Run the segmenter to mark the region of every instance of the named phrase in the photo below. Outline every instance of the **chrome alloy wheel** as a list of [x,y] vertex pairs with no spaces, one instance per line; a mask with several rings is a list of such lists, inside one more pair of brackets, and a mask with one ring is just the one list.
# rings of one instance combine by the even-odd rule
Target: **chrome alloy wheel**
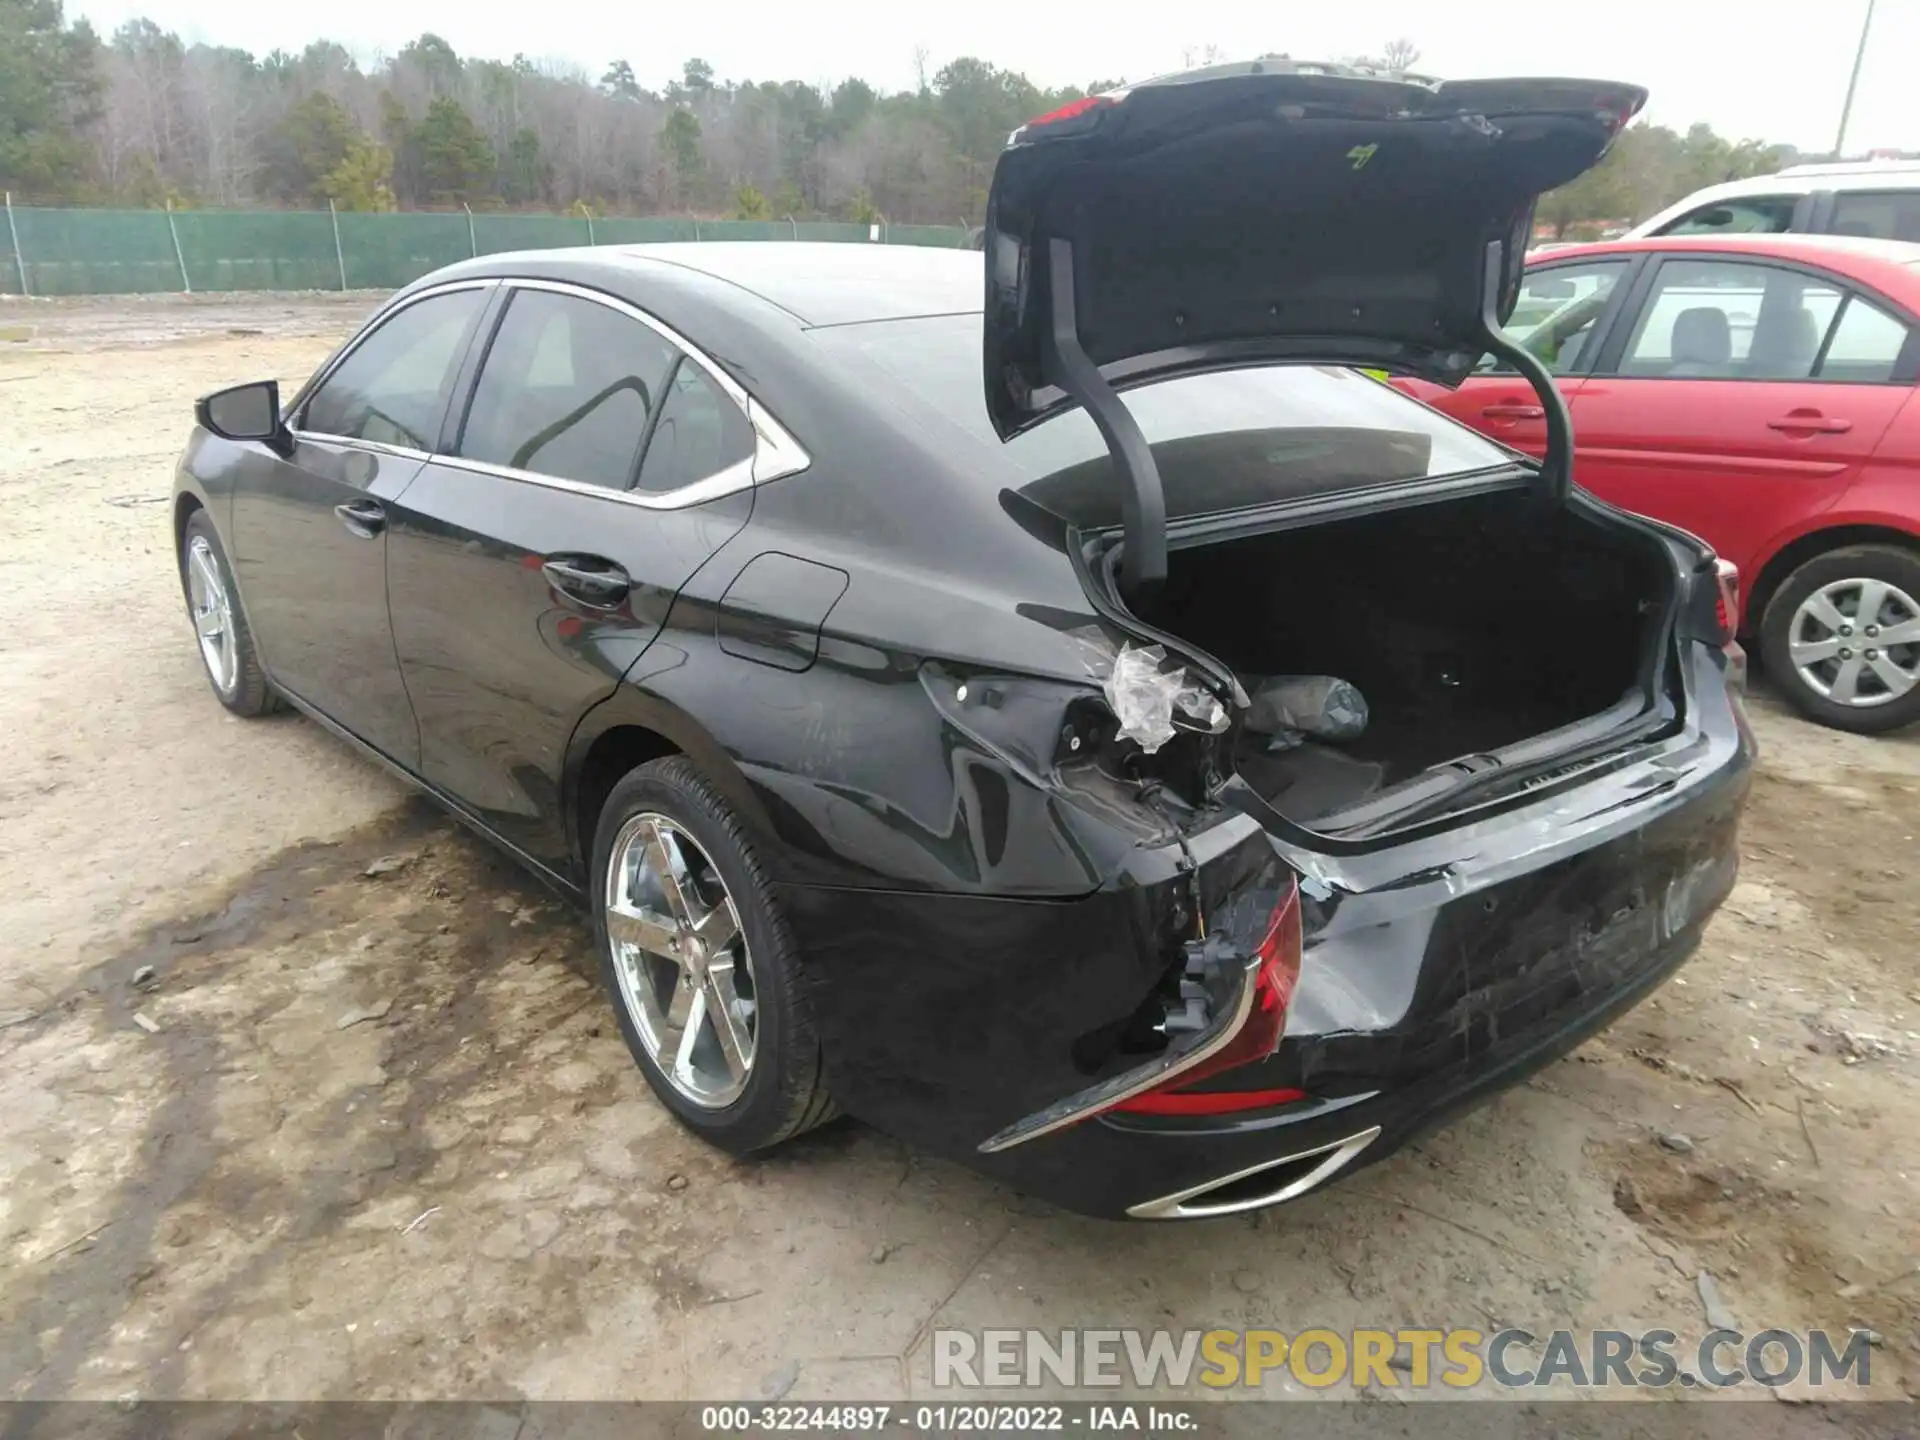
[[1817,694],[1836,704],[1867,709],[1896,701],[1920,683],[1920,604],[1898,587],[1880,580],[1862,578],[1837,580],[1813,592],[1795,611],[1788,633],[1788,653],[1802,681]]
[[205,535],[194,535],[188,546],[186,567],[190,609],[204,662],[212,682],[222,695],[231,695],[237,678],[238,651],[233,624],[233,607],[217,560]]
[[739,1098],[753,1069],[758,1029],[755,979],[750,952],[733,901],[712,862],[685,830],[663,815],[643,812],[626,821],[612,843],[605,892],[605,921],[620,995],[647,1055],[676,1091],[698,1106],[719,1110]]

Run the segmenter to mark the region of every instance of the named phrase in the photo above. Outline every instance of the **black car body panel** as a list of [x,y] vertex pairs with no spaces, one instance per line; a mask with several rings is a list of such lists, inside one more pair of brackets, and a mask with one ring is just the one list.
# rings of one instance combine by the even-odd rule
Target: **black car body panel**
[[[388,584],[393,646],[421,728],[419,773],[428,781],[458,797],[517,847],[559,870],[573,859],[559,796],[567,748],[580,716],[609,696],[657,636],[680,584],[741,528],[751,507],[750,497],[735,494],[690,511],[650,513],[647,525],[608,527],[598,497],[535,490],[514,480],[430,462],[390,511]],[[547,556],[582,552],[607,556],[640,581],[611,608],[583,602],[551,585],[541,570]]]
[[[1664,979],[1696,947],[1702,925],[1734,883],[1737,821],[1749,783],[1753,746],[1716,654],[1700,645],[1690,660],[1701,725],[1645,749],[1611,776],[1491,820],[1367,854],[1333,857],[1282,844],[1239,816],[1193,842],[1205,886],[1218,898],[1276,856],[1304,875],[1305,953],[1282,1044],[1270,1061],[1231,1072],[1231,1089],[1305,1088],[1314,1101],[1263,1112],[1188,1119],[1109,1114],[998,1154],[977,1154],[976,1141],[1089,1081],[1063,1042],[1113,1019],[1114,997],[1140,993],[1144,938],[1165,933],[1164,912],[1186,892],[1177,847],[1138,850],[1114,885],[1080,901],[1014,902],[796,887],[784,898],[811,961],[836,1096],[875,1124],[1077,1210],[1111,1216],[1273,1155],[1310,1151],[1377,1124],[1383,1134],[1364,1154],[1371,1161],[1512,1076],[1564,1052]],[[897,967],[909,963],[926,972],[910,986],[898,983]]]
[[390,502],[411,484],[424,465],[419,457],[379,453],[317,437],[298,437],[290,458],[271,457],[252,467],[253,483],[235,487],[232,500],[232,554],[238,583],[247,600],[249,623],[278,683],[296,694],[331,696],[330,715],[407,768],[418,767],[418,731],[392,643],[386,605],[386,537],[357,535],[336,518],[336,508],[366,502]]
[[[792,929],[831,1093],[846,1109],[907,1139],[1082,1211],[1108,1216],[1207,1213],[1182,1193],[1283,1160],[1296,1188],[1387,1153],[1414,1132],[1572,1044],[1679,964],[1730,884],[1752,746],[1717,644],[1675,622],[1654,662],[1665,690],[1658,721],[1605,759],[1402,831],[1333,842],[1279,818],[1229,772],[1195,795],[1076,753],[1104,706],[1086,637],[1139,641],[1143,633],[1081,569],[1076,541],[1016,493],[1035,479],[982,413],[957,424],[950,402],[854,360],[836,331],[942,313],[981,287],[978,254],[768,245],[494,256],[453,267],[396,296],[381,318],[454,285],[488,292],[429,443],[418,450],[299,433],[313,385],[288,404],[295,455],[196,432],[178,474],[176,521],[202,507],[240,565],[239,591],[270,679],[309,712],[362,743],[567,892],[586,895],[596,808],[625,767],[677,752],[690,760],[744,827]],[[459,436],[489,335],[523,289],[545,286],[639,312],[725,375],[798,465],[662,504],[472,463]],[[1309,1096],[1222,1116],[1106,1112],[986,1153],[993,1137],[1141,1064],[1126,1035],[1203,925],[1284,884],[1299,895],[1304,958],[1277,1049],[1198,1085]],[[618,565],[620,594],[570,589],[568,557]],[[1526,498],[1511,466],[1445,483]],[[1286,1197],[1257,1176],[1251,1194],[1215,1208]],[[1211,944],[1253,948],[1225,922]],[[357,500],[378,504],[379,525],[355,521]],[[336,584],[311,567],[330,549]]]
[[1047,343],[1054,284],[1047,258],[1050,241],[1071,244],[1080,345],[1116,388],[1213,368],[1285,361],[1379,366],[1450,384],[1462,380],[1482,353],[1483,268],[1489,243],[1506,245],[1497,314],[1510,313],[1517,293],[1535,198],[1591,168],[1646,99],[1644,90],[1614,82],[1540,79],[1422,84],[1276,60],[1191,71],[1081,102],[1015,133],[995,170],[983,247],[987,258],[984,376],[989,413],[999,434],[1012,435],[1070,404]]
[[[992,646],[1023,655],[1022,684],[1045,687],[1045,666],[1057,666],[1062,680],[1085,679],[1081,660],[1057,629],[965,599],[935,572],[892,574],[833,531],[812,536],[808,550],[824,568],[854,575],[822,623],[813,618],[824,592],[812,582],[789,593],[782,628],[792,631],[817,623],[816,655],[799,681],[778,648],[734,655],[729,638],[764,628],[773,603],[761,597],[746,611],[726,601],[768,554],[791,554],[800,534],[762,523],[769,494],[758,496],[748,544],[721,554],[689,582],[676,601],[667,629],[628,676],[623,690],[642,690],[698,724],[774,843],[765,859],[775,880],[856,889],[1003,896],[1082,896],[1105,884],[1135,843],[1010,774],[1002,760],[946,720],[921,683],[921,668],[931,653],[970,667],[984,662],[971,651]],[[1083,604],[1073,615],[1085,624],[1094,618]]]

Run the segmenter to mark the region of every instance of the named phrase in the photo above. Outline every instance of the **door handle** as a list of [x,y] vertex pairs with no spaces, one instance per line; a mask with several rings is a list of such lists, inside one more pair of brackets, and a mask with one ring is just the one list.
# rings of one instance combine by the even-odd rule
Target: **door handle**
[[1837,434],[1849,432],[1852,428],[1852,421],[1840,418],[1827,418],[1811,410],[1793,412],[1767,422],[1769,428],[1785,433],[1813,434],[1818,433]]
[[361,500],[334,506],[334,512],[350,532],[361,538],[373,539],[384,530],[386,523],[386,512],[382,506],[372,501]]
[[1515,420],[1530,419],[1543,419],[1545,412],[1543,407],[1536,404],[1503,402],[1488,405],[1482,408],[1481,414],[1486,418]]
[[631,578],[620,566],[598,557],[570,555],[552,557],[543,562],[541,570],[553,588],[582,604],[596,608],[614,608],[625,598],[632,586]]

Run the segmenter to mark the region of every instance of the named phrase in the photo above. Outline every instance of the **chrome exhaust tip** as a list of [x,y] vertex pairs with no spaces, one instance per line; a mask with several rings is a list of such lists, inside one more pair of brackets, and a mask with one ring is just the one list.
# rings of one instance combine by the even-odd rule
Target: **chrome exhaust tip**
[[[1177,1193],[1129,1207],[1127,1214],[1136,1219],[1197,1219],[1241,1213],[1295,1199],[1321,1185],[1344,1167],[1381,1134],[1380,1126],[1375,1126],[1330,1144],[1263,1162]],[[1260,1184],[1261,1177],[1270,1177],[1270,1184]]]

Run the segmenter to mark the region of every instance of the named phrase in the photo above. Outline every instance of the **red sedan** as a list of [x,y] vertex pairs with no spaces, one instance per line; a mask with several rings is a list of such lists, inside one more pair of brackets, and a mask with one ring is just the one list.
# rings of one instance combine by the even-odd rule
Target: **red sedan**
[[[1697,533],[1739,568],[1744,584],[1739,631],[1792,702],[1814,720],[1852,731],[1885,731],[1920,719],[1920,257],[1920,245],[1829,237],[1734,235],[1621,241],[1552,250],[1530,266],[1509,329],[1551,368],[1569,402],[1576,436],[1575,480],[1602,498]],[[1539,455],[1545,448],[1543,410],[1524,377],[1487,362],[1455,392],[1415,380],[1396,381],[1400,388],[1510,446]]]

